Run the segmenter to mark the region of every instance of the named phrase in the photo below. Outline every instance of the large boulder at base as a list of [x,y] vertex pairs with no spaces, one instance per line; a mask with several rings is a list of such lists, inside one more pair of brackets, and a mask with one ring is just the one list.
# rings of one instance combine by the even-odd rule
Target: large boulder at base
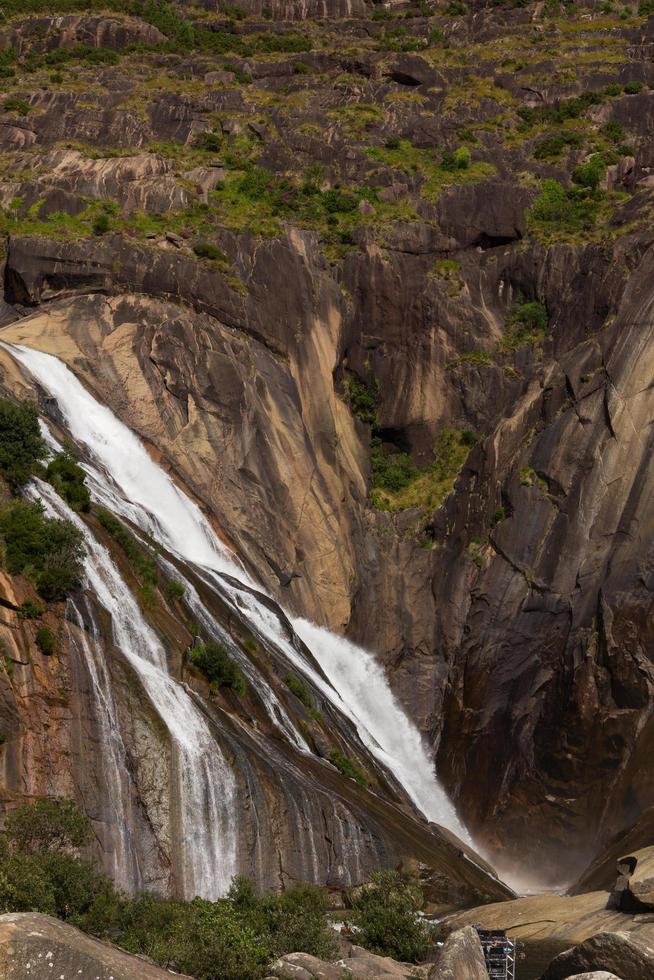
[[470,925],[451,934],[447,939],[441,950],[439,958],[429,974],[429,980],[487,980],[488,976],[481,944],[476,930]]
[[588,973],[575,974],[574,976],[569,978],[569,980],[622,980],[614,974],[601,970],[603,971],[595,971]]
[[5,980],[46,980],[118,980],[170,980],[171,972],[157,967],[138,957],[91,938],[72,926],[48,916],[31,913],[14,913],[0,916],[0,979]]
[[599,933],[575,947],[562,953],[553,960],[543,975],[542,980],[568,980],[576,975],[594,971],[607,971],[616,975],[622,980],[643,980],[654,977],[654,942],[630,933],[616,932],[614,933]]
[[305,953],[288,953],[275,962],[271,969],[272,974],[281,980],[343,980],[348,977],[354,980],[407,980],[407,978],[427,978],[429,968],[401,963],[388,957],[378,956],[358,946],[352,946],[347,951],[343,958],[334,962],[324,961]]

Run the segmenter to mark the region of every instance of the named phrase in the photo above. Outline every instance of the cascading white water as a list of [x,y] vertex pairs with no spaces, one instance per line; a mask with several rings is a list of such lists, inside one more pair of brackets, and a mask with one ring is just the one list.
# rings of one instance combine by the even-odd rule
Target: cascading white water
[[180,877],[185,897],[201,896],[213,900],[225,894],[236,871],[236,840],[233,816],[236,794],[236,784],[233,772],[222,756],[202,714],[183,686],[169,675],[165,651],[159,639],[144,618],[139,606],[106,549],[92,534],[85,523],[71,510],[48,484],[35,479],[28,490],[32,497],[41,499],[49,515],[69,520],[83,533],[86,547],[85,574],[89,586],[101,604],[111,615],[115,643],[135,670],[152,704],[171,736],[175,781],[178,787],[180,822],[175,844],[181,848]]
[[113,829],[110,839],[104,841],[104,851],[109,871],[119,888],[126,890],[143,885],[140,871],[137,851],[131,838],[130,829],[133,823],[129,818],[129,793],[125,747],[121,734],[112,688],[105,660],[99,651],[100,634],[93,619],[90,606],[85,610],[87,619],[92,625],[92,635],[90,640],[85,626],[85,619],[75,601],[69,599],[67,603],[67,619],[77,627],[76,632],[68,627],[70,641],[78,648],[89,675],[102,754],[102,781],[104,785],[104,796],[111,814],[109,821]]
[[435,774],[434,768],[419,734],[393,696],[382,670],[370,654],[337,636],[301,620],[291,620],[298,635],[305,641],[328,680],[328,684],[287,639],[274,612],[247,590],[258,588],[234,557],[218,539],[199,508],[150,457],[139,439],[104,406],[97,402],[62,362],[50,355],[20,346],[6,345],[11,352],[56,400],[72,435],[111,477],[125,499],[129,518],[144,529],[156,534],[170,551],[203,570],[214,581],[226,574],[246,586],[243,590],[221,577],[219,586],[259,634],[271,637],[297,669],[306,675],[336,707],[354,721],[360,736],[373,755],[391,772],[427,818],[441,824],[468,842],[470,838]]

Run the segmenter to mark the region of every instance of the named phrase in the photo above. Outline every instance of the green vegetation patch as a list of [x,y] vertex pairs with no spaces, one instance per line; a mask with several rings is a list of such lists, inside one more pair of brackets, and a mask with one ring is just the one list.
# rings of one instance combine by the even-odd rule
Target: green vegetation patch
[[380,510],[397,511],[415,507],[431,510],[437,509],[452,489],[463,464],[476,440],[474,433],[470,430],[459,430],[448,428],[439,435],[434,453],[434,460],[427,470],[422,471],[418,469],[407,454],[387,452],[379,439],[374,442],[371,456],[373,489],[371,493],[371,503]]
[[339,748],[333,747],[330,753],[330,759],[332,763],[342,775],[353,780],[362,786],[368,786],[370,782],[367,772],[349,757],[344,754]]
[[538,301],[532,302],[523,302],[519,300],[512,308],[507,318],[503,335],[498,345],[498,349],[504,353],[513,352],[536,343],[544,339],[548,330],[549,322],[547,311],[544,305]]
[[31,402],[25,401],[21,402],[8,398],[0,398],[0,473],[14,491],[25,484],[37,465],[47,454],[47,448],[40,431],[37,407]]
[[91,496],[85,482],[86,478],[85,472],[80,465],[70,449],[65,449],[54,457],[48,464],[46,470],[46,479],[74,511],[88,513],[91,508]]
[[14,500],[0,508],[0,533],[4,547],[4,564],[11,575],[25,574],[33,581],[40,595],[48,601],[62,600],[82,580],[84,549],[82,532],[69,521],[46,517],[43,506],[40,502],[28,502],[21,500]]
[[370,883],[358,888],[350,893],[351,919],[357,930],[357,942],[379,955],[392,957],[403,962],[417,962],[425,958],[430,942],[429,925],[417,915],[424,901],[422,891],[417,882],[406,880],[395,871],[381,871],[374,874]]
[[367,424],[376,425],[378,408],[380,397],[380,388],[378,379],[371,373],[364,381],[351,374],[346,376],[344,384],[345,390],[345,398],[353,413],[363,422]]
[[221,687],[229,687],[242,697],[246,691],[245,677],[224,646],[214,641],[210,640],[194,647],[189,655],[190,662],[207,678],[211,685],[217,689]]
[[327,896],[326,890],[305,884],[290,888],[281,895],[257,895],[250,880],[235,877],[226,899],[214,902],[198,899],[188,902],[142,893],[132,897],[118,893],[111,881],[79,853],[92,840],[91,823],[71,800],[42,799],[11,811],[0,837],[0,912],[38,912],[55,916],[133,953],[203,980],[261,980],[270,973],[270,964],[286,953],[299,950],[323,958],[332,958],[338,950],[326,918]]

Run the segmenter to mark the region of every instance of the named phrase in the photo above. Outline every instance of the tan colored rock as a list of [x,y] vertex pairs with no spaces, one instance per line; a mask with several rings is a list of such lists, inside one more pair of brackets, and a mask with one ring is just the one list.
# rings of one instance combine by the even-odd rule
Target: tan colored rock
[[62,978],[90,980],[164,980],[171,977],[171,971],[158,968],[140,957],[134,956],[90,937],[73,927],[49,916],[30,913],[0,915],[0,977],[4,980],[51,980]]
[[429,973],[429,980],[487,980],[488,975],[482,948],[477,932],[471,925],[450,934],[441,950],[439,958]]
[[615,974],[604,971],[594,971],[589,973],[577,974],[567,979],[570,980],[622,980],[618,977]]
[[607,909],[608,892],[598,891],[574,896],[549,894],[524,897],[506,902],[489,904],[457,913],[446,920],[447,928],[458,929],[466,925],[478,924],[487,929],[504,929],[510,937],[523,941],[550,939],[557,939],[571,945],[584,941],[599,932],[624,931],[654,941],[654,925],[618,911]]

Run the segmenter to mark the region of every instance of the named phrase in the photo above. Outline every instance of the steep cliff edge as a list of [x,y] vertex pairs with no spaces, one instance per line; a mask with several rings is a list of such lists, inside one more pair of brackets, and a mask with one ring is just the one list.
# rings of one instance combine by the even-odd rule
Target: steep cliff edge
[[[474,834],[498,860],[558,880],[571,878],[602,845],[654,803],[652,779],[644,763],[651,753],[650,409],[652,96],[651,25],[636,9],[623,17],[583,4],[578,10],[425,4],[372,9],[361,5],[250,5],[237,14],[206,2],[204,15],[185,13],[196,35],[185,39],[178,23],[146,22],[119,12],[14,18],[3,30],[10,82],[0,137],[5,156],[0,191],[7,234],[5,339],[55,353],[152,448],[195,495],[258,580],[286,606],[377,651],[400,699],[432,744],[438,769]],[[401,487],[383,481],[389,460],[402,461]]]

